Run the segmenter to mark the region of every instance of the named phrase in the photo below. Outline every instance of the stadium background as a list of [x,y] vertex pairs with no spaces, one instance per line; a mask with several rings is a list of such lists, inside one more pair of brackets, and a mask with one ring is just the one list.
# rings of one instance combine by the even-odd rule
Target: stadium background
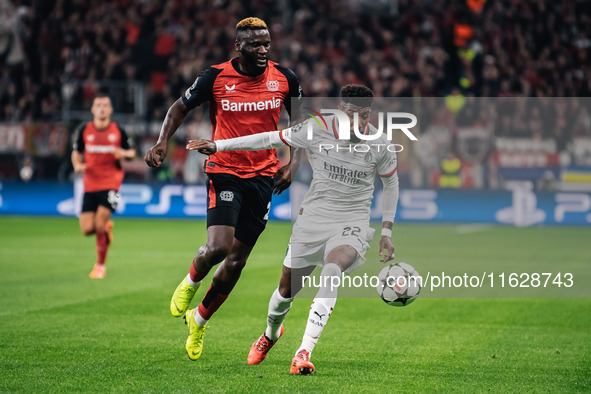
[[[412,98],[441,97],[447,110],[446,127],[417,129],[419,142],[400,156],[401,193],[396,221],[403,222],[393,228],[398,259],[421,268],[495,267],[505,272],[574,271],[577,294],[588,294],[590,250],[588,244],[591,215],[591,124],[590,115],[591,3],[585,0],[551,1],[407,0],[241,1],[0,0],[0,391],[164,391],[201,389],[259,391],[315,390],[384,392],[384,387],[420,391],[589,391],[591,384],[589,299],[567,299],[519,290],[519,299],[505,299],[501,288],[495,298],[453,299],[421,299],[408,308],[392,309],[377,299],[341,299],[315,355],[318,371],[313,380],[289,380],[287,365],[303,331],[310,299],[296,300],[288,321],[289,329],[268,360],[254,371],[244,364],[245,351],[259,333],[289,235],[289,223],[271,222],[233,294],[215,319],[201,362],[188,363],[182,349],[187,329],[167,314],[169,295],[206,236],[203,221],[137,220],[121,216],[170,218],[203,216],[202,156],[184,151],[186,139],[211,135],[206,107],[195,109],[175,136],[164,169],[150,170],[141,157],[156,140],[165,112],[204,67],[233,57],[234,23],[253,14],[267,20],[273,41],[271,58],[295,70],[308,96],[335,96],[343,83],[365,83],[380,97]],[[94,240],[80,236],[72,195],[74,179],[70,162],[71,134],[78,122],[90,120],[89,106],[94,92],[106,90],[115,102],[115,117],[137,143],[138,159],[126,163],[125,210],[115,217],[115,241],[109,256],[109,273],[105,281],[89,281],[87,274],[94,259]],[[484,125],[473,117],[475,105],[505,102],[504,120]],[[510,226],[448,225],[440,222],[505,224]],[[505,104],[531,102],[537,104],[524,109]],[[378,261],[375,241],[367,259]],[[275,206],[289,203],[285,196]],[[287,218],[284,210],[273,216]]]
[[[439,204],[439,195],[411,194],[410,189],[511,190],[494,196],[503,203],[483,208],[492,213],[486,218],[475,216],[473,221],[531,224],[542,223],[590,224],[591,191],[591,118],[588,101],[568,97],[591,97],[589,3],[585,1],[417,1],[255,1],[247,3],[236,1],[106,1],[101,3],[81,1],[2,1],[0,100],[0,178],[3,182],[4,203],[0,213],[38,214],[17,207],[20,198],[10,206],[10,196],[35,195],[38,189],[22,188],[22,182],[56,181],[55,189],[70,193],[66,185],[74,179],[70,162],[71,134],[78,122],[89,120],[89,108],[93,95],[99,90],[108,92],[114,100],[115,117],[132,137],[138,149],[138,159],[125,163],[127,184],[148,184],[157,204],[162,184],[202,184],[202,155],[184,150],[186,139],[211,136],[207,105],[192,112],[172,141],[167,161],[161,169],[148,169],[141,157],[156,140],[165,112],[207,65],[225,61],[233,55],[234,22],[246,15],[257,15],[268,21],[273,41],[271,58],[296,71],[307,96],[336,96],[341,85],[348,83],[365,83],[380,97],[444,97],[449,120],[443,127],[420,126],[420,143],[411,146],[401,156],[399,171],[402,190],[406,190],[400,220],[471,221],[461,217],[459,207],[443,203],[435,214],[431,203]],[[478,105],[480,96],[507,100],[495,119],[483,125],[479,116],[490,104]],[[524,214],[495,221],[496,211],[522,200]],[[531,200],[555,200],[543,209],[546,220],[536,219]],[[71,207],[60,211],[54,201],[46,214],[72,213]],[[121,214],[149,215],[144,206]],[[578,191],[577,196],[553,194],[558,191]],[[512,105],[533,98],[535,105]]]

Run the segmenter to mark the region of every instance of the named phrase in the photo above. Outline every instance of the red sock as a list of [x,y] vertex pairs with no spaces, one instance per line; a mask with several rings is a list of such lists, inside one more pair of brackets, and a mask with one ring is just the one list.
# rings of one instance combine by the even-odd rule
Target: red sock
[[106,232],[101,233],[97,233],[96,236],[97,263],[99,265],[104,265],[106,259],[107,253],[109,246],[108,240],[108,236]]
[[195,262],[196,258],[195,258],[192,263],[190,269],[190,277],[193,282],[199,282],[208,274],[209,270],[205,272],[199,272],[195,267]]
[[214,288],[210,284],[210,286],[207,292],[198,308],[198,311],[202,318],[208,321],[211,317],[227,299],[228,295],[221,294]]

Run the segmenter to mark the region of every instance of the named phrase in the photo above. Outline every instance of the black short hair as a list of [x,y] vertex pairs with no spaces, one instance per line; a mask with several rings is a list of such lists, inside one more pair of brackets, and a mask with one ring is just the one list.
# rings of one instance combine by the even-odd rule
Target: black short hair
[[103,91],[100,91],[96,93],[93,98],[93,101],[98,98],[105,98],[105,97],[110,99],[110,97],[107,93]]
[[374,95],[372,90],[367,87],[363,85],[350,84],[342,87],[340,91],[340,96],[343,102],[352,104],[356,105],[360,107],[370,107],[373,103]]

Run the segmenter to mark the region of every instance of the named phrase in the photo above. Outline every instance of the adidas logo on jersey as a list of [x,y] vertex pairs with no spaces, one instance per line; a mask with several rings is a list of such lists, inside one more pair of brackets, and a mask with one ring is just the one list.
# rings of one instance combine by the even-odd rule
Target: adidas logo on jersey
[[221,100],[222,110],[227,111],[235,112],[246,111],[260,111],[280,108],[281,104],[281,99],[273,97],[271,100],[262,101],[244,102],[231,102],[230,100],[226,99]]

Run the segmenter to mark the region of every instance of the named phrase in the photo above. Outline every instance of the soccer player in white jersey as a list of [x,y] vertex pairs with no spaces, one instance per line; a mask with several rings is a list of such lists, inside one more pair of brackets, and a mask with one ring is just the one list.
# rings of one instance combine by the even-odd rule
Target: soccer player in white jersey
[[[291,364],[291,374],[310,374],[316,369],[310,361],[311,354],[336,303],[338,287],[330,286],[333,277],[341,277],[342,272],[349,273],[365,263],[364,257],[374,233],[370,225],[370,211],[375,175],[379,175],[384,185],[382,227],[379,247],[383,262],[392,260],[394,252],[391,236],[398,197],[397,157],[394,149],[387,149],[391,144],[384,135],[368,143],[356,137],[351,120],[351,136],[349,140],[339,138],[336,116],[325,116],[327,130],[323,130],[313,119],[286,129],[213,142],[208,140],[196,140],[188,142],[187,149],[213,155],[216,151],[269,149],[287,145],[296,148],[305,148],[313,173],[312,183],[301,205],[297,219],[293,227],[289,247],[284,261],[279,285],[270,298],[267,321],[267,329],[252,346],[248,358],[248,364],[257,364],[263,361],[269,351],[283,333],[284,329],[282,323],[303,283],[301,278],[310,275],[316,266],[322,267],[321,282],[326,286],[321,286],[312,304],[302,342]],[[369,88],[359,85],[348,85],[341,88],[339,109],[353,121],[354,113],[358,114],[358,129],[370,135],[378,131],[368,123],[374,94]],[[311,140],[308,136],[309,124],[313,130]]]

